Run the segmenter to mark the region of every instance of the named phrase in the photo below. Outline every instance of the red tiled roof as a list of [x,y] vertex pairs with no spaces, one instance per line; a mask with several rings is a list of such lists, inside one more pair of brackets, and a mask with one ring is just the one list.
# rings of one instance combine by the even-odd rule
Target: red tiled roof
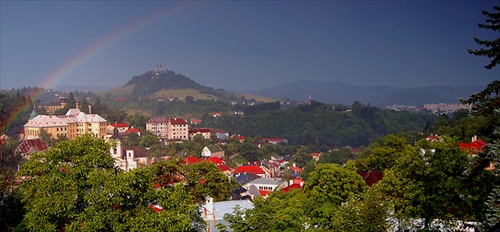
[[480,139],[478,139],[471,143],[458,143],[459,147],[463,150],[467,149],[470,153],[475,154],[478,152],[481,152],[483,147],[487,145],[487,143]]
[[110,126],[117,127],[124,127],[128,128],[129,126],[129,124],[127,123],[113,123],[115,124],[110,124]]
[[256,166],[256,165],[259,166],[263,163],[260,161],[253,161],[248,163],[251,165]]
[[229,171],[232,169],[229,167],[224,165],[220,165],[218,166],[219,170],[220,170],[224,172],[225,171]]
[[187,124],[187,123],[184,119],[180,118],[170,118],[169,121],[171,124]]
[[38,139],[32,139],[30,140],[23,140],[18,146],[16,150],[22,153],[27,153],[32,149],[34,149],[36,151],[42,151],[48,148],[47,144],[45,144],[42,140]]
[[238,166],[233,172],[234,174],[239,173],[245,173],[260,174],[266,174],[264,170],[258,166]]
[[434,134],[431,134],[425,138],[427,139],[425,140],[430,141],[436,141],[440,139],[439,136]]
[[151,205],[148,207],[156,212],[161,212],[162,211],[162,207],[159,205]]
[[201,119],[190,119],[191,124],[197,124],[201,122]]
[[271,192],[272,194],[272,191],[260,190],[257,191],[259,192],[261,196],[268,196]]
[[210,132],[210,129],[206,128],[201,128],[199,129],[192,129],[188,132],[191,133],[199,133],[197,132],[201,133],[205,133]]
[[169,120],[167,117],[163,116],[158,116],[160,117],[153,117],[150,119],[149,119],[147,123],[168,123],[168,119]]
[[361,176],[365,182],[368,186],[371,186],[379,181],[383,178],[383,173],[381,172],[376,171],[372,170],[370,170],[366,172],[361,171],[357,171],[357,174],[361,175]]
[[203,161],[203,159],[195,157],[196,156],[189,156],[187,157],[186,157],[185,161],[187,162],[185,163],[191,164],[198,163]]
[[213,162],[217,165],[223,165],[225,164],[225,160],[224,162],[221,158],[217,157],[211,157],[207,159],[207,161],[212,162]]
[[125,132],[134,133],[140,133],[141,131],[135,128],[132,127],[130,128]]
[[302,173],[303,170],[301,170],[303,169],[292,165],[291,167],[290,165],[290,168],[292,171]]
[[314,152],[315,153],[311,153],[310,156],[313,157],[318,156],[318,157],[322,155],[322,153]]
[[282,189],[281,190],[281,191],[286,192],[290,191],[292,189],[302,189],[302,186],[299,184],[293,184],[291,185],[290,185]]

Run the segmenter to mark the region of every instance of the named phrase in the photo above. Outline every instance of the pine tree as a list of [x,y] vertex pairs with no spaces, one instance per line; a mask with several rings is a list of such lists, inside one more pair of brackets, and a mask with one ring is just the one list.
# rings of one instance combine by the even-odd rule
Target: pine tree
[[104,105],[100,102],[100,98],[99,100],[98,96],[94,104],[92,109],[93,113],[102,115],[104,110]]
[[[477,37],[474,37],[475,42],[484,47],[479,49],[468,49],[468,52],[476,56],[482,56],[490,58],[491,60],[489,64],[484,67],[488,69],[491,69],[500,63],[500,37],[493,40],[484,40]],[[497,12],[492,12],[485,10],[482,11],[482,13],[486,18],[486,23],[480,23],[477,25],[481,28],[491,30],[496,32],[500,32],[500,6],[493,6],[493,9]]]
[[76,108],[76,101],[72,92],[70,92],[68,97],[68,101],[66,103],[65,107],[66,111],[69,109]]
[[87,101],[86,98],[83,98],[83,99],[80,105],[80,111],[86,113],[90,113],[89,110],[89,106]]

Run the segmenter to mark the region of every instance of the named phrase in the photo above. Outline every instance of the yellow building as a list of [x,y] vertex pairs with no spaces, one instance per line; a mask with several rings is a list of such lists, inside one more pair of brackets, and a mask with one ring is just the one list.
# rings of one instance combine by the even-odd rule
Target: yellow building
[[31,120],[24,126],[27,139],[39,138],[40,129],[43,129],[49,133],[50,133],[52,138],[57,138],[58,134],[64,136],[69,139],[73,139],[83,134],[90,133],[97,138],[103,138],[106,134],[106,129],[108,122],[100,116],[96,114],[86,114],[77,109],[70,109],[65,115],[57,116],[39,115],[32,120]]
[[25,139],[35,139],[40,138],[40,133],[42,129],[51,134],[51,138],[55,139],[59,136],[63,136],[68,137],[68,124],[63,120],[58,117],[54,116],[44,115],[37,115],[34,119],[30,120],[27,124],[24,125],[25,135]]

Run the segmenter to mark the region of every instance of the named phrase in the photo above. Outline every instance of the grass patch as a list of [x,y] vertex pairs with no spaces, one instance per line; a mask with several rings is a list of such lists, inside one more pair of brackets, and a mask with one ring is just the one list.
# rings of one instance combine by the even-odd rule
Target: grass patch
[[242,156],[241,155],[237,155],[233,157],[230,163],[230,167],[231,165],[231,164],[235,166],[232,168],[236,168],[235,167],[243,164],[247,164],[248,162],[248,160]]

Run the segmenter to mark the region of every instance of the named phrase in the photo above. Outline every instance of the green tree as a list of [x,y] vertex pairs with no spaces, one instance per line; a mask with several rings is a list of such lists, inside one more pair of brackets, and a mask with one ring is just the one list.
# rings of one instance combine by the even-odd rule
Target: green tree
[[343,203],[347,202],[358,194],[365,192],[367,187],[360,175],[356,174],[356,169],[353,162],[349,162],[344,166],[342,167],[336,164],[319,164],[314,171],[310,173],[308,181],[304,184],[304,191],[308,198],[310,209],[311,225],[326,230],[331,230],[335,228],[333,222],[337,211],[341,205]]
[[333,163],[340,164],[340,165],[344,164],[349,160],[355,160],[356,156],[351,150],[349,147],[346,147],[336,150],[322,154],[318,162],[319,163]]
[[383,171],[389,169],[395,165],[399,157],[401,157],[408,153],[412,153],[413,155],[415,149],[408,144],[405,139],[398,137],[394,135],[388,135],[385,139],[383,146],[374,148],[368,157],[366,163],[369,169],[373,169],[379,171]]
[[469,158],[466,152],[461,150],[456,144],[456,141],[446,136],[441,136],[441,140],[429,142],[423,139],[419,143],[419,149],[412,152],[405,152],[397,159],[396,163],[389,171],[385,173],[384,178],[381,182],[382,188],[385,194],[391,197],[394,204],[395,216],[399,218],[411,219],[416,218],[422,218],[426,229],[432,229],[432,223],[434,219],[439,219],[446,223],[452,223],[455,219],[467,220],[473,218],[473,213],[470,209],[474,207],[473,202],[473,195],[467,186],[477,183],[470,183],[466,181],[469,168]]
[[[479,45],[484,47],[479,49],[468,49],[468,52],[476,56],[481,56],[486,57],[491,59],[490,63],[484,67],[488,69],[491,69],[500,63],[500,37],[493,40],[484,40],[477,37],[474,37],[475,42]],[[483,9],[482,13],[486,18],[486,23],[479,23],[478,25],[480,28],[490,30],[495,32],[500,31],[500,6],[493,6],[493,12],[488,11]]]
[[248,139],[243,142],[244,143],[238,144],[238,150],[240,154],[248,160],[251,161],[257,161],[261,159],[262,157],[262,151]]
[[52,135],[45,130],[46,129],[40,128],[40,132],[39,136],[40,140],[41,140],[49,146],[51,146],[55,145],[55,141],[52,137]]
[[130,126],[137,128],[141,130],[145,130],[146,124],[149,119],[147,116],[140,113],[136,113],[132,115],[127,115],[124,120],[128,122]]
[[182,181],[184,182],[183,186],[196,203],[204,202],[206,196],[211,196],[217,201],[224,200],[230,197],[233,189],[237,187],[235,180],[226,176],[213,163],[207,162],[203,162],[192,164],[184,164],[184,161],[178,157],[174,157],[168,161],[159,163],[151,166],[152,174],[154,182],[161,188],[170,189],[174,187]]
[[390,205],[387,200],[385,195],[375,185],[364,193],[359,194],[352,198],[343,205],[341,206],[340,210],[336,211],[332,224],[334,224],[333,228],[337,231],[388,231],[390,225],[387,219],[390,218]]
[[306,230],[306,224],[308,220],[305,204],[306,204],[306,195],[299,190],[292,190],[288,193],[278,192],[272,194],[266,199],[260,198],[256,198],[254,202],[254,208],[249,210],[243,211],[240,209],[236,209],[234,214],[227,214],[224,218],[229,222],[231,229],[236,232],[251,231],[302,231]]
[[308,152],[306,150],[300,149],[298,149],[296,154],[293,155],[291,160],[290,161],[291,165],[295,164],[299,167],[303,167],[307,165],[308,162],[312,159]]
[[136,133],[130,133],[125,139],[125,144],[128,146],[139,146],[141,142],[141,140],[140,136]]
[[157,137],[149,133],[145,133],[147,134],[142,135],[140,142],[140,145],[143,147],[147,147],[145,148],[151,147],[151,146],[159,143]]
[[96,114],[103,115],[104,111],[105,113],[105,108],[106,108],[101,102],[99,98],[100,97],[97,97],[95,102],[92,108],[92,112]]
[[83,98],[82,102],[80,104],[80,111],[86,113],[90,113],[89,106],[88,102],[87,102],[86,98]]
[[75,100],[73,92],[70,92],[68,98],[68,99],[64,108],[65,108],[66,112],[69,109],[76,108],[76,100]]
[[17,167],[22,161],[21,155],[15,152],[16,146],[19,144],[16,140],[9,137],[9,138],[3,140],[3,143],[0,143],[0,231],[10,231],[21,222],[24,212],[23,207],[18,193],[16,176],[15,176]]
[[[488,84],[486,88],[477,94],[473,94],[467,99],[460,99],[463,104],[471,104],[475,107],[473,112],[476,117],[477,115],[496,118],[495,122],[491,127],[496,129],[491,133],[492,142],[483,149],[475,158],[475,164],[471,176],[481,176],[476,173],[484,174],[484,168],[495,163],[495,177],[498,177],[498,164],[500,160],[500,155],[498,151],[500,142],[500,131],[498,128],[498,118],[500,114],[499,108],[500,106],[500,81],[496,80]],[[485,40],[475,37],[475,42],[483,48],[477,49],[468,49],[469,53],[478,56],[482,56],[491,59],[489,64],[484,67],[488,69],[492,69],[500,63],[500,37],[497,37],[493,40]],[[486,218],[482,221],[486,229],[496,224],[497,226],[500,221],[496,215],[500,215],[500,208],[493,204],[498,202],[498,196],[499,188],[497,182],[494,187],[489,187],[493,190],[489,193],[489,197],[485,202],[487,209]],[[490,30],[494,32],[500,31],[500,6],[493,6],[494,13],[483,9],[482,13],[486,18],[486,23],[478,23],[479,28]]]
[[[199,213],[196,199],[184,185],[174,183],[180,183],[179,178],[167,188],[158,187],[157,169],[161,164],[135,169],[129,172],[124,172],[114,168],[114,161],[109,154],[109,146],[104,140],[93,138],[89,135],[84,135],[73,140],[59,143],[54,147],[43,153],[34,154],[26,164],[22,165],[19,174],[23,181],[19,188],[26,211],[25,217],[17,229],[33,231],[61,231],[65,230],[76,231],[201,231],[204,224]],[[168,172],[161,175],[169,175],[179,177],[179,172]],[[207,176],[207,182],[212,181]]]
[[58,143],[52,148],[42,153],[37,153],[32,155],[27,163],[21,166],[19,175],[24,180],[19,187],[22,194],[23,203],[25,204],[26,214],[23,220],[23,224],[30,230],[39,231],[51,231],[62,230],[67,225],[77,218],[79,214],[84,213],[87,205],[87,190],[91,188],[92,175],[104,171],[113,171],[114,161],[109,154],[109,145],[102,140],[95,139],[88,135],[84,135],[76,138],[75,140]]

